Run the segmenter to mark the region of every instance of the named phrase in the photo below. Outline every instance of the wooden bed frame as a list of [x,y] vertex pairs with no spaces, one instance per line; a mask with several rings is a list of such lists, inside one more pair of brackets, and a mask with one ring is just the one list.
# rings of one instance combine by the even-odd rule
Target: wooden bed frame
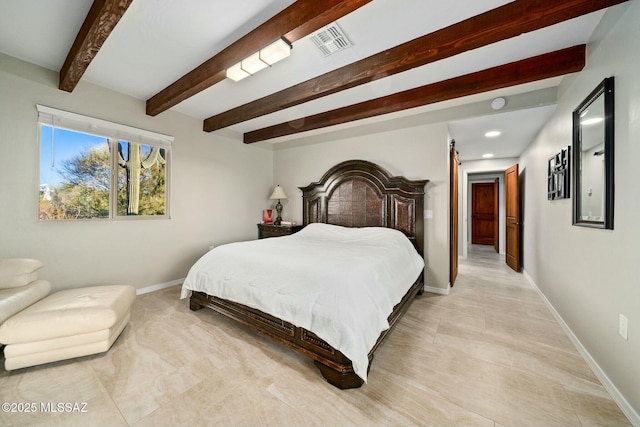
[[[427,180],[409,180],[402,177],[394,177],[378,165],[362,160],[350,160],[339,164],[327,171],[320,181],[301,188],[303,195],[303,225],[318,222],[354,227],[379,226],[397,229],[406,234],[422,256],[424,245],[424,221],[422,216],[424,191]],[[354,373],[351,361],[312,332],[252,308],[200,292],[192,292],[190,303],[191,311],[206,307],[237,321],[311,358],[329,383],[341,389],[361,387],[363,380]],[[416,295],[422,293],[424,286],[422,273],[387,319],[391,327],[383,332],[369,353],[369,367],[376,349],[409,307]]]

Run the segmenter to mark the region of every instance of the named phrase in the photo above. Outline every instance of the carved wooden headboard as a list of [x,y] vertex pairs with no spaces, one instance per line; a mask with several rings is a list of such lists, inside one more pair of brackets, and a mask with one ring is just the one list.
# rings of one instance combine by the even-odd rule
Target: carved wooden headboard
[[303,193],[303,224],[318,222],[353,227],[376,226],[398,229],[407,235],[421,255],[424,254],[424,222],[422,213],[424,204],[424,188],[428,180],[409,180],[403,177],[393,177],[386,170],[375,164],[364,160],[350,160],[338,164],[327,171],[319,182],[315,182],[305,187],[300,187]]

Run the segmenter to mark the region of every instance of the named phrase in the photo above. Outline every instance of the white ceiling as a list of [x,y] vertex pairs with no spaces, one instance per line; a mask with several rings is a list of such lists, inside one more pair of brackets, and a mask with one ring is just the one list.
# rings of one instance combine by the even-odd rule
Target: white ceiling
[[[293,2],[288,0],[134,0],[85,73],[82,80],[146,100]],[[375,0],[337,21],[354,46],[325,58],[306,37],[294,43],[291,57],[240,82],[225,80],[173,107],[177,111],[199,119],[209,117],[470,17],[508,3],[503,0],[470,1],[466,0]],[[586,42],[604,13],[600,11],[373,82],[232,126],[232,131],[245,132],[404,90]],[[0,0],[0,52],[56,71],[60,69],[93,0]],[[534,97],[530,106],[520,101],[517,111],[506,109],[504,114],[471,113],[449,119],[451,134],[464,160],[471,160],[490,150],[498,157],[515,157],[521,153],[553,111],[553,105],[541,105]],[[458,100],[454,105],[488,102],[495,96],[509,97],[559,85],[560,78]],[[503,137],[490,142],[482,136],[487,129],[503,129]],[[422,113],[425,108],[406,111],[396,117]],[[449,108],[452,104],[445,102],[427,109]],[[300,133],[284,140],[300,138]]]
[[[518,157],[536,136],[540,129],[549,118],[555,109],[555,105],[548,105],[537,107],[505,112],[497,116],[482,116],[450,122],[450,133],[456,142],[456,147],[460,152],[460,161],[478,159],[487,154],[503,158]],[[496,137],[485,137],[484,133],[495,130],[502,133]]]

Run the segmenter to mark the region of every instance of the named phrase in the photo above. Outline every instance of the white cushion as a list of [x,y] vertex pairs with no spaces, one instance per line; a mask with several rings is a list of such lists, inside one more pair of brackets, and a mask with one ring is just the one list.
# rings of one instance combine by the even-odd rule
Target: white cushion
[[110,329],[96,332],[94,333],[24,344],[9,345],[4,348],[6,371],[47,363],[100,353],[107,351],[115,341],[127,324],[131,316],[127,312],[124,317]]
[[135,299],[135,289],[131,286],[119,285],[78,288],[57,292],[27,308],[4,322],[0,327],[0,343],[7,344],[27,343],[88,333],[110,328],[126,315]]
[[12,316],[47,296],[50,292],[51,285],[48,281],[42,280],[36,280],[24,286],[5,289],[0,289],[0,324]]
[[22,258],[12,258],[10,259],[0,259],[0,289],[3,289],[24,286],[37,279],[37,270],[43,266],[42,262],[34,259]]
[[128,311],[124,317],[111,328],[84,334],[80,334],[72,336],[26,343],[12,344],[5,347],[4,354],[6,359],[31,354],[49,352],[56,350],[76,348],[85,345],[98,343],[109,344],[101,351],[106,351],[115,339],[113,335],[117,336],[124,328],[130,319],[130,314]]

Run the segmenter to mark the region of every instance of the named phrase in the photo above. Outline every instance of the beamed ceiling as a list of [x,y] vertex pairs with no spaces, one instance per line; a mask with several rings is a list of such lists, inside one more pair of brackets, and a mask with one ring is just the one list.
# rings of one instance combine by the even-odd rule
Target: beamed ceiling
[[[501,126],[509,130],[501,146],[495,148],[497,158],[518,156],[552,112],[556,88],[563,76],[580,71],[585,65],[585,45],[607,8],[625,2],[621,0],[552,0],[480,1],[452,0],[445,2],[430,0],[187,0],[183,1],[151,0],[0,0],[0,52],[58,71],[60,89],[71,93],[82,80],[146,100],[146,113],[161,120],[164,112],[170,109],[201,119],[205,133],[225,129],[241,133],[245,143],[285,141],[360,124],[439,112],[448,123],[463,159],[478,158],[480,132]],[[292,46],[291,57],[236,83],[225,77],[225,69],[277,38],[284,37]],[[336,21],[354,46],[325,57],[308,38],[311,34]],[[504,110],[495,111],[486,106],[498,95],[508,100]],[[515,118],[529,122],[519,130],[511,123]]]

